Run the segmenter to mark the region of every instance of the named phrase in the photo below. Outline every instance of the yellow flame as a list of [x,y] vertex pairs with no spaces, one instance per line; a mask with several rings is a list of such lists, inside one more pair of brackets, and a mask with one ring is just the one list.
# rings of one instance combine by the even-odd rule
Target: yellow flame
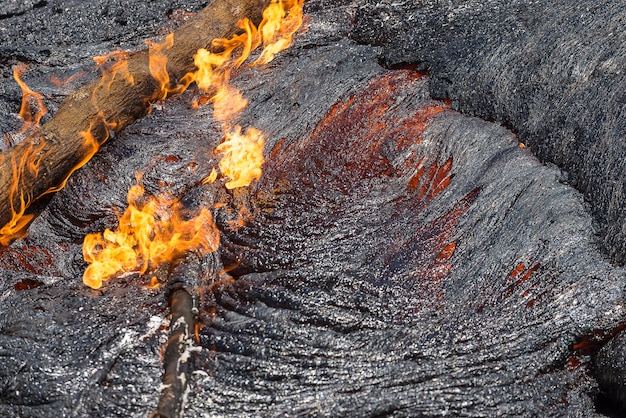
[[291,44],[293,35],[300,27],[303,21],[302,8],[304,0],[288,0],[282,1],[274,1],[263,11],[263,19],[259,26],[264,48],[260,56],[255,62],[255,64],[265,64],[273,60],[275,54],[287,48]]
[[21,78],[28,67],[26,64],[15,65],[13,69],[13,77],[20,87],[22,91],[22,100],[19,114],[24,123],[20,132],[23,133],[27,131],[34,126],[38,126],[42,118],[48,111],[44,103],[42,94],[36,92],[29,88],[25,82]]
[[254,180],[260,178],[262,172],[264,139],[261,132],[251,127],[243,136],[240,126],[229,132],[228,122],[249,105],[240,91],[229,85],[231,71],[244,63],[252,52],[263,43],[264,49],[254,64],[263,64],[271,61],[276,53],[291,45],[293,33],[302,25],[302,10],[303,0],[273,0],[263,12],[263,18],[258,29],[247,19],[239,20],[238,25],[244,32],[229,39],[215,39],[211,46],[221,52],[213,52],[203,49],[198,50],[194,57],[194,63],[198,69],[195,73],[187,74],[185,79],[195,81],[199,89],[212,94],[209,100],[213,102],[214,118],[223,123],[225,141],[215,149],[216,153],[224,155],[219,165],[222,174],[230,179],[225,186],[230,189],[247,186]]
[[[41,137],[28,142],[23,152],[14,154],[11,158],[12,179],[9,189],[9,196],[11,215],[11,220],[0,229],[0,245],[6,246],[13,240],[26,236],[26,229],[34,215],[25,213],[32,200],[32,196],[23,186],[25,178],[33,179],[37,177],[46,146],[45,138]],[[22,81],[21,76],[26,69],[26,65],[14,66],[14,78],[22,89],[23,97],[20,114],[25,121],[22,133],[39,124],[42,116],[47,112],[42,95],[33,91]],[[68,173],[59,185],[49,188],[42,195],[62,189],[73,172],[83,166],[96,153],[100,146],[91,133],[95,124],[102,124],[100,128],[105,129],[104,143],[109,136],[109,130],[115,127],[115,123],[107,123],[104,119],[104,115],[100,112],[87,131],[79,133],[83,139],[84,151],[84,156]],[[113,64],[114,69],[104,70],[101,86],[111,82],[116,73],[125,67],[117,62]],[[37,113],[31,113],[32,107],[32,100],[36,100]],[[97,57],[102,63],[107,60],[103,57]],[[3,154],[1,158],[6,158]]]
[[181,203],[176,199],[166,196],[150,196],[144,194],[144,188],[140,185],[133,185],[128,194],[128,207],[119,220],[119,225],[116,231],[106,229],[104,233],[90,234],[85,237],[83,248],[84,260],[90,264],[84,272],[83,281],[87,286],[96,289],[101,287],[102,282],[122,273],[134,271],[142,274],[164,262],[175,260],[188,251],[212,252],[216,250],[219,244],[219,234],[208,209],[202,207],[196,216],[186,219]]
[[210,174],[202,180],[202,184],[213,183],[217,178],[217,171],[213,168]]
[[223,142],[215,148],[216,152],[223,155],[219,163],[220,169],[223,175],[227,176],[230,180],[224,185],[229,189],[247,186],[254,180],[258,180],[261,176],[262,172],[261,167],[264,161],[263,157],[264,139],[262,132],[254,128],[249,128],[245,134],[242,133],[241,127],[237,126],[234,130],[225,134],[225,138]]

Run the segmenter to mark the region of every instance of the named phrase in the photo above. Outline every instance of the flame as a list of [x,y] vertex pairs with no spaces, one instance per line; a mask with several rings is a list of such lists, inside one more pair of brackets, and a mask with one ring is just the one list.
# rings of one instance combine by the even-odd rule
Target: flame
[[[11,208],[12,216],[11,220],[0,229],[0,244],[5,246],[15,239],[24,237],[26,234],[26,228],[34,216],[31,214],[25,214],[26,209],[29,205],[32,197],[24,192],[21,186],[21,179],[26,176],[35,176],[38,174],[40,159],[45,143],[41,142],[37,144],[31,142],[22,154],[20,160],[16,160],[15,155],[12,156],[11,163],[13,175],[11,184],[9,187],[9,200]],[[15,202],[18,195],[19,202],[16,208]]]
[[131,187],[128,194],[128,207],[119,220],[119,225],[116,231],[106,229],[103,233],[90,234],[85,237],[83,248],[84,260],[90,264],[84,272],[83,281],[87,286],[96,289],[101,288],[102,282],[122,273],[135,271],[142,274],[164,262],[175,260],[188,251],[214,252],[219,244],[219,234],[208,209],[202,207],[196,216],[187,220],[180,201],[170,196],[155,196],[145,195],[143,186],[138,184]]
[[23,133],[27,132],[32,126],[39,126],[41,119],[48,111],[44,103],[42,94],[35,92],[27,86],[21,77],[28,68],[27,64],[14,65],[13,74],[15,80],[22,90],[22,100],[19,115],[23,119],[24,123],[20,132]]
[[[16,155],[11,155],[12,181],[9,187],[9,196],[11,215],[11,220],[0,229],[0,245],[6,246],[13,240],[26,236],[26,229],[34,215],[25,213],[33,198],[22,186],[23,178],[37,178],[47,142],[41,138],[26,143],[25,149],[17,159]],[[21,132],[27,131],[34,126],[38,126],[41,118],[47,111],[41,94],[34,92],[21,80],[21,76],[26,69],[26,65],[14,66],[14,77],[22,89],[23,97],[20,113],[25,122]],[[98,150],[100,145],[91,133],[98,123],[102,123],[102,128],[106,130],[104,140],[109,138],[109,130],[115,127],[115,123],[107,123],[104,119],[104,115],[100,112],[87,131],[79,133],[83,139],[84,151],[84,156],[67,174],[60,184],[45,191],[42,195],[62,189],[73,172],[83,166]],[[34,98],[36,102],[37,114],[31,114],[31,103]],[[6,158],[3,154],[2,158]]]
[[[185,90],[192,82],[196,82],[198,88],[209,95],[209,100],[200,99],[198,103],[211,101],[214,107],[214,118],[223,124],[224,140],[214,151],[224,156],[219,164],[222,175],[227,178],[226,187],[230,189],[249,185],[252,181],[260,178],[262,172],[264,137],[259,130],[250,127],[244,135],[238,125],[233,130],[228,122],[249,105],[240,91],[229,85],[231,72],[242,65],[254,50],[263,45],[263,50],[253,65],[270,62],[276,53],[288,47],[296,30],[302,25],[302,0],[273,0],[263,12],[263,18],[258,28],[248,19],[239,20],[238,26],[243,32],[228,39],[224,38],[213,40],[212,47],[217,53],[201,49],[194,55],[194,62],[198,70],[184,76],[173,88],[167,70],[167,57],[165,52],[174,45],[174,34],[168,35],[162,43],[147,42],[149,50],[149,69],[152,76],[158,81],[160,88],[155,98],[159,100],[174,92],[179,93]],[[12,219],[0,231],[0,244],[7,245],[10,240],[23,236],[24,230],[33,216],[24,214],[32,198],[20,188],[23,177],[37,175],[46,142],[41,141],[30,146],[18,161],[12,159],[13,181],[10,188]],[[93,90],[92,99],[97,109],[97,91],[101,88],[109,89],[116,78],[120,77],[129,84],[134,85],[134,79],[128,68],[129,51],[116,50],[107,55],[97,56],[93,58],[102,73],[100,84]],[[38,125],[47,111],[42,95],[30,89],[21,78],[28,66],[20,65],[13,68],[13,74],[23,93],[20,115],[25,122],[21,132],[25,132]],[[103,142],[108,139],[110,130],[115,129],[116,124],[107,121],[101,111],[86,131],[80,132],[85,150],[85,155],[58,186],[49,189],[46,193],[60,190],[73,172],[84,165],[97,151],[101,145],[93,135],[94,129],[105,129]],[[94,266],[85,280],[96,286],[99,280],[93,278]],[[215,182],[217,174],[214,169],[202,183]],[[129,207],[137,208],[130,202],[133,194],[129,192]],[[103,277],[109,277],[117,272],[105,273]],[[130,229],[129,235],[141,234]],[[151,255],[142,253],[139,258]],[[108,232],[107,237],[114,233]]]
[[[161,44],[149,42],[149,71],[160,87],[155,99],[164,99],[171,92],[181,93],[194,81],[206,97],[198,100],[196,105],[212,102],[214,118],[222,123],[224,141],[215,148],[215,153],[222,155],[219,166],[222,175],[228,179],[225,185],[228,189],[243,187],[260,178],[262,173],[264,138],[262,132],[251,127],[244,132],[240,126],[232,127],[229,122],[249,104],[241,92],[229,84],[232,71],[241,66],[260,45],[265,46],[255,64],[262,64],[271,61],[276,53],[290,45],[293,34],[302,23],[302,0],[273,0],[263,14],[263,19],[258,29],[249,19],[240,20],[237,25],[243,32],[228,39],[215,39],[212,44],[213,51],[200,48],[193,57],[197,70],[187,74],[173,87],[167,69],[167,57],[165,52],[173,46],[174,38],[172,33]],[[201,208],[195,217],[185,221],[180,201],[168,196],[145,196],[143,186],[133,185],[128,194],[128,207],[120,218],[117,231],[107,229],[101,234],[91,234],[85,237],[83,248],[84,259],[89,264],[83,276],[83,283],[95,289],[100,288],[103,282],[117,275],[134,271],[143,274],[164,262],[175,260],[188,251],[215,251],[219,244],[219,233],[207,208]],[[110,85],[118,72],[126,70],[124,77],[131,83],[132,78],[124,65],[125,59],[115,61],[103,75],[102,85]],[[252,214],[243,206],[233,227],[243,226]],[[203,180],[203,184],[215,182],[218,173],[214,170]],[[158,286],[158,281],[152,280],[150,286]]]
[[117,50],[108,54],[100,56],[95,56],[93,59],[99,69],[102,73],[101,83],[94,91],[94,92],[100,87],[106,86],[107,90],[110,88],[118,73],[119,73],[122,78],[130,84],[134,86],[134,79],[128,68],[128,59],[130,56],[130,52],[121,50]]
[[61,88],[66,86],[83,77],[86,73],[86,71],[80,71],[68,77],[64,80],[62,80],[55,76],[52,76],[51,79],[52,83],[56,85],[57,87]]
[[202,184],[213,183],[217,178],[217,171],[213,168],[210,174],[202,180]]
[[[83,140],[84,151],[84,155],[80,161],[70,170],[66,176],[58,186],[48,189],[44,194],[55,192],[60,190],[65,187],[66,184],[71,175],[77,170],[86,164],[95,154],[99,149],[102,143],[106,142],[110,136],[110,130],[115,128],[117,124],[106,122],[103,112],[98,112],[98,119],[91,121],[88,130],[79,132],[79,133]],[[105,129],[105,133],[102,142],[98,142],[92,133],[94,129]],[[100,124],[99,128],[96,124]]]
[[149,48],[149,69],[152,76],[154,78],[159,82],[160,88],[154,100],[161,100],[165,99],[170,91],[170,78],[167,69],[167,57],[164,52],[172,48],[174,44],[174,33],[170,33],[162,43],[157,43],[147,40],[146,43]]
[[[214,150],[218,154],[224,154],[219,164],[222,175],[229,179],[225,186],[230,189],[247,186],[255,179],[259,179],[262,173],[264,137],[259,130],[250,127],[244,135],[240,126],[231,129],[228,123],[249,104],[240,91],[229,85],[230,73],[243,64],[254,50],[263,44],[264,48],[261,54],[254,64],[264,64],[271,61],[276,53],[291,45],[293,33],[302,25],[302,10],[303,0],[273,0],[263,12],[263,19],[257,28],[248,18],[238,22],[238,26],[244,32],[229,39],[217,39],[212,42],[212,47],[221,52],[213,52],[203,49],[198,50],[194,57],[194,63],[198,69],[195,73],[187,74],[184,79],[195,81],[199,89],[211,94],[209,101],[213,102],[213,114],[215,119],[223,123],[224,141]],[[212,172],[204,182],[213,182],[215,178]]]
[[262,132],[254,128],[249,128],[245,134],[242,133],[241,127],[237,126],[233,131],[226,133],[225,139],[220,145],[215,148],[215,151],[223,156],[219,163],[222,174],[228,177],[229,181],[225,184],[226,188],[230,189],[247,186],[254,180],[260,178],[262,173],[261,166],[264,162],[263,157],[264,138]]
[[[258,28],[247,18],[238,22],[237,26],[245,32],[235,35],[229,39],[223,38],[213,40],[212,48],[221,52],[211,52],[205,49],[199,49],[194,56],[194,63],[198,69],[196,72],[187,74],[184,78],[188,83],[195,81],[198,87],[205,92],[218,91],[212,96],[214,100],[226,97],[228,92],[232,93],[230,99],[240,93],[235,89],[228,87],[231,71],[241,66],[248,58],[253,51],[263,44],[264,49],[254,64],[264,64],[273,60],[275,54],[285,49],[291,44],[293,35],[302,24],[302,10],[303,0],[273,0],[263,12],[263,18]],[[238,51],[238,56],[233,56],[235,51]],[[216,118],[223,121],[227,119]]]
[[259,26],[259,32],[261,32],[264,48],[260,56],[255,62],[255,64],[265,64],[273,60],[275,54],[287,48],[291,44],[293,34],[299,29],[302,24],[303,18],[302,12],[303,0],[290,0],[282,1],[274,1],[263,11],[263,19]]
[[149,289],[150,289],[154,290],[159,288],[160,284],[158,278],[155,276],[153,276],[150,280],[150,282],[145,286]]

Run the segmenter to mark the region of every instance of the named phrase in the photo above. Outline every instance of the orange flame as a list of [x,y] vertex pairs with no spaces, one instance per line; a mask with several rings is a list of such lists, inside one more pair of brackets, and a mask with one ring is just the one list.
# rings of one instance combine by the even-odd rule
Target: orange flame
[[[11,207],[12,219],[0,229],[0,245],[6,246],[13,240],[26,236],[26,229],[34,215],[24,213],[30,204],[32,197],[22,188],[21,184],[23,177],[37,177],[46,144],[43,140],[37,143],[30,142],[18,161],[13,156],[11,161],[13,177],[9,190],[9,199]],[[95,127],[96,122],[103,123],[102,128],[107,130],[105,140],[109,136],[108,131],[116,125],[105,122],[101,113],[100,120],[92,121],[88,130],[80,133],[85,149],[83,158],[72,168],[59,185],[46,190],[43,194],[54,192],[62,189],[73,172],[87,163],[98,150],[100,145],[93,136],[91,132]],[[15,205],[16,196],[19,202]]]
[[[198,71],[188,73],[173,88],[167,70],[167,58],[165,51],[173,46],[174,38],[171,34],[160,44],[149,42],[149,66],[151,74],[158,82],[160,87],[156,100],[165,99],[170,92],[182,93],[193,81],[202,92],[208,93],[209,99],[200,99],[197,103],[212,102],[214,107],[214,118],[223,124],[224,140],[214,151],[223,156],[219,164],[220,171],[228,180],[225,185],[228,189],[247,186],[262,175],[264,138],[262,132],[250,127],[244,134],[240,125],[233,128],[227,123],[247,106],[248,102],[239,90],[229,85],[231,72],[242,65],[253,51],[262,44],[266,47],[254,64],[262,64],[271,61],[275,54],[289,45],[293,34],[302,23],[302,0],[273,0],[263,14],[263,20],[257,29],[248,18],[238,22],[238,27],[244,32],[229,39],[215,39],[212,44],[213,52],[201,48],[193,57]],[[105,230],[103,234],[90,234],[85,239],[83,247],[84,260],[89,263],[83,277],[83,283],[95,289],[101,287],[102,282],[114,276],[133,271],[143,274],[163,262],[175,260],[188,251],[215,251],[219,244],[219,233],[207,208],[202,208],[196,216],[188,220],[182,219],[182,205],[172,197],[155,197],[145,196],[143,186],[135,185],[129,191],[127,209],[119,219],[118,231]],[[107,81],[109,86],[118,71],[123,71],[126,67],[115,65],[111,70],[103,74],[103,86]],[[237,221],[231,227],[243,226],[250,215],[246,208],[242,208]],[[202,183],[207,183],[216,181],[217,173],[214,168]],[[150,285],[159,285],[154,280]]]
[[[12,219],[0,229],[0,244],[5,246],[9,244],[12,240],[26,236],[26,228],[32,219],[34,215],[30,214],[25,214],[26,209],[29,205],[32,197],[26,193],[21,187],[21,181],[24,176],[36,176],[38,172],[41,155],[41,153],[46,143],[40,142],[39,144],[29,143],[28,147],[22,154],[18,162],[13,155],[11,162],[13,175],[12,182],[9,188],[9,199],[12,215]],[[19,204],[15,207],[15,200],[18,195]]]
[[[110,130],[115,128],[116,123],[110,123],[105,120],[102,112],[98,112],[98,118],[90,122],[89,130],[79,132],[79,133],[83,140],[83,145],[85,148],[83,157],[68,173],[58,186],[48,189],[44,194],[55,192],[61,190],[66,184],[71,175],[87,163],[95,154],[103,143],[107,141],[110,136]],[[105,129],[105,133],[102,142],[98,142],[92,133],[95,128],[96,130],[96,124],[101,124],[100,129]]]
[[128,58],[131,56],[129,51],[116,50],[108,54],[100,56],[95,56],[93,59],[102,73],[101,81],[97,88],[94,89],[94,95],[99,88],[104,87],[109,90],[116,77],[119,74],[127,82],[132,85],[134,85],[134,79],[128,68]]
[[122,273],[135,271],[142,274],[164,262],[175,260],[188,251],[212,252],[216,250],[219,244],[219,234],[208,209],[202,208],[194,218],[186,219],[181,203],[177,199],[167,196],[150,196],[144,194],[144,188],[140,185],[133,185],[128,194],[128,207],[119,220],[117,231],[106,229],[104,233],[90,234],[85,237],[83,248],[84,260],[90,264],[84,272],[83,281],[87,286],[96,289],[101,288],[102,282]]
[[[213,94],[209,100],[213,102],[215,119],[224,123],[224,141],[215,149],[216,153],[224,155],[219,164],[222,174],[230,180],[225,184],[228,189],[247,186],[254,180],[260,178],[262,172],[264,139],[262,134],[258,129],[250,128],[245,135],[241,133],[242,128],[238,126],[233,130],[226,124],[247,107],[248,102],[239,90],[229,85],[231,71],[244,63],[252,52],[263,43],[264,49],[254,64],[263,64],[271,61],[276,53],[288,47],[291,43],[293,34],[302,25],[302,10],[303,0],[273,0],[263,12],[263,18],[258,29],[247,19],[239,20],[238,25],[244,32],[229,39],[215,39],[212,44],[213,48],[222,51],[217,53],[201,49],[194,55],[194,62],[198,70],[185,76],[186,81],[193,80],[201,90]],[[215,178],[212,172],[206,180],[211,183]],[[233,56],[235,51],[239,51],[237,56]]]
[[159,288],[160,284],[158,278],[155,276],[153,276],[150,280],[150,282],[145,286],[149,289],[150,289],[154,290]]
[[[258,28],[247,18],[238,22],[238,27],[245,31],[241,34],[235,35],[229,39],[222,38],[212,41],[212,47],[222,52],[212,52],[200,48],[194,56],[194,62],[198,70],[194,73],[187,74],[184,79],[188,81],[195,81],[199,88],[206,92],[213,90],[218,92],[213,97],[218,99],[227,97],[226,91],[233,93],[229,96],[242,94],[235,89],[228,87],[231,71],[242,65],[256,48],[263,44],[265,48],[254,64],[264,64],[273,60],[275,54],[287,48],[291,43],[293,35],[302,24],[302,10],[303,0],[273,0],[263,12],[263,19]],[[233,55],[237,49],[240,55],[233,57]],[[227,119],[217,118],[223,121]]]
[[167,69],[167,57],[164,52],[172,48],[174,44],[174,34],[170,33],[161,44],[147,40],[146,43],[149,48],[149,69],[152,76],[154,78],[159,82],[160,88],[155,100],[161,100],[165,99],[170,91],[170,78]]
[[48,111],[44,103],[42,94],[35,92],[27,86],[25,82],[21,78],[28,67],[26,64],[15,65],[13,69],[13,75],[15,80],[22,90],[22,101],[19,116],[23,119],[24,123],[20,132],[23,133],[27,131],[34,126],[38,126],[42,118]]

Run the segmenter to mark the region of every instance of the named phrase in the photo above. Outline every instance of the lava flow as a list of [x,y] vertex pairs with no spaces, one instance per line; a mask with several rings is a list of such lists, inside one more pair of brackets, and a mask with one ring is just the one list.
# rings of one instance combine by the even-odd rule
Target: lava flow
[[[302,0],[273,0],[263,12],[263,19],[257,28],[248,18],[237,23],[244,32],[229,39],[215,39],[211,45],[217,52],[201,49],[193,56],[197,71],[186,74],[177,85],[172,87],[166,67],[168,59],[163,52],[173,47],[174,37],[169,34],[161,44],[148,42],[151,75],[159,82],[161,92],[149,100],[162,100],[170,94],[183,92],[193,81],[206,96],[196,104],[212,102],[213,106],[213,117],[222,124],[225,139],[213,152],[222,156],[219,167],[228,189],[248,186],[251,182],[260,178],[262,173],[264,138],[261,131],[251,127],[245,130],[239,125],[232,126],[230,121],[248,105],[242,93],[229,84],[231,72],[242,65],[254,51],[263,44],[263,50],[253,65],[264,64],[272,60],[275,54],[289,46],[294,32],[302,25]],[[130,272],[146,273],[161,263],[175,260],[188,251],[213,252],[219,244],[219,233],[207,208],[201,208],[198,214],[185,220],[180,214],[183,209],[178,200],[170,196],[144,196],[143,186],[135,185],[129,190],[127,211],[119,218],[119,225],[116,231],[107,230],[101,234],[90,234],[85,239],[83,249],[84,259],[90,264],[83,275],[83,282],[93,288],[100,288],[104,280]],[[217,178],[216,171],[212,171],[203,182],[212,184]]]

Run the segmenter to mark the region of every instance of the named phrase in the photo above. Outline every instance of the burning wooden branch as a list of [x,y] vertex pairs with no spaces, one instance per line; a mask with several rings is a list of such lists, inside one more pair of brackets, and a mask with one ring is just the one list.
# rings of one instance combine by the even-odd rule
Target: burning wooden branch
[[[109,64],[103,77],[81,88],[67,98],[53,117],[39,129],[35,129],[26,139],[0,156],[0,225],[4,225],[0,235],[7,236],[24,227],[28,220],[24,213],[31,203],[43,195],[60,189],[71,173],[84,164],[112,134],[118,132],[148,112],[152,103],[182,90],[170,87],[169,80],[179,80],[193,68],[193,56],[200,48],[209,48],[214,39],[223,38],[241,31],[237,21],[247,18],[254,22],[260,22],[263,8],[270,1],[264,0],[214,0],[193,19],[178,30],[162,45],[151,45],[149,49],[123,56],[113,56],[113,63]],[[164,59],[162,67],[150,61],[150,54],[157,54]],[[167,79],[156,80],[155,76],[159,72],[166,75]],[[109,60],[104,57],[100,62],[104,67]]]

